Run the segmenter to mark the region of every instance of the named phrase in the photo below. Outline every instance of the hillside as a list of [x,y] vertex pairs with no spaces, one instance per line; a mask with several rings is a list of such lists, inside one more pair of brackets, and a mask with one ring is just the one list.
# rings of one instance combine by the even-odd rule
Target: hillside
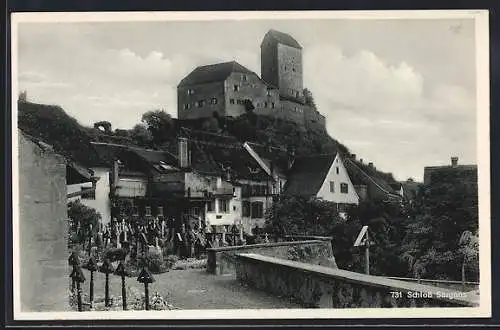
[[[18,102],[18,125],[20,129],[53,145],[54,149],[69,158],[88,166],[97,162],[97,154],[90,143],[94,141],[116,143],[148,147],[157,149],[168,148],[174,144],[183,127],[199,130],[207,130],[207,120],[185,120],[171,119],[171,124],[167,126],[166,139],[160,143],[156,143],[154,139],[145,128],[141,131],[136,127],[130,130],[116,129],[107,133],[98,129],[82,126],[77,120],[70,116],[59,106],[39,104],[27,102]],[[330,137],[324,129],[311,129],[307,130],[295,123],[253,114],[246,114],[236,118],[216,118],[214,123],[215,129],[219,134],[235,137],[241,142],[247,141],[262,145],[270,144],[284,150],[293,148],[297,156],[325,153],[340,152],[344,157],[350,154],[348,147]],[[391,174],[382,172],[373,168],[369,168],[359,164],[365,171],[390,183],[395,182]]]

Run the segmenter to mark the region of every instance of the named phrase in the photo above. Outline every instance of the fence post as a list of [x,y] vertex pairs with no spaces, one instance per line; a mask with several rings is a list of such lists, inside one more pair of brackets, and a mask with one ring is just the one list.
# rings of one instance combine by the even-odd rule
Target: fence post
[[94,257],[90,257],[90,258],[86,266],[86,267],[90,272],[90,279],[89,298],[90,307],[91,309],[93,308],[94,294],[94,273],[97,269],[97,263]]
[[127,310],[127,300],[126,293],[125,278],[128,274],[122,261],[121,260],[115,272],[117,275],[121,276],[122,292],[122,304],[123,310]]
[[101,267],[101,271],[103,274],[104,272],[106,277],[105,282],[105,307],[110,307],[109,286],[109,274],[113,272],[113,269],[111,263],[108,258],[106,259]]
[[137,279],[137,281],[144,284],[145,294],[145,309],[148,310],[150,309],[149,302],[149,290],[148,285],[151,283],[155,282],[155,279],[147,268],[146,264],[142,269]]

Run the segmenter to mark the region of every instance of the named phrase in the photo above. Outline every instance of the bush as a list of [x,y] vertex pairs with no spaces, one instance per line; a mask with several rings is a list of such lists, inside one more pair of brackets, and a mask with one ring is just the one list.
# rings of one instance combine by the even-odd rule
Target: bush
[[103,251],[102,258],[104,260],[108,259],[111,262],[119,261],[124,260],[127,254],[127,251],[121,248],[109,248]]
[[169,270],[169,268],[163,257],[164,256],[160,253],[149,253],[144,257],[140,256],[142,257],[137,258],[137,264],[138,268],[140,268],[145,265],[146,265],[151,272],[151,273],[156,274],[165,272]]

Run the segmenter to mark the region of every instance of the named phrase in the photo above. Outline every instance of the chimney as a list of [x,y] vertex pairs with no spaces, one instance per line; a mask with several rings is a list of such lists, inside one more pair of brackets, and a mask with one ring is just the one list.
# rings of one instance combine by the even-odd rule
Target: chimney
[[111,189],[111,193],[114,194],[116,193],[116,189],[118,185],[119,177],[119,168],[120,162],[118,159],[114,159],[111,170],[111,174],[110,181],[111,179],[110,185]]
[[356,154],[351,154],[351,157],[352,159],[356,159]]
[[369,162],[368,165],[370,168],[373,168],[373,162]]
[[451,157],[451,163],[453,167],[456,167],[458,164],[458,157],[454,156],[455,157]]
[[178,152],[179,164],[180,168],[186,168],[190,166],[190,154],[188,148],[188,142],[186,138],[179,138],[178,141]]
[[361,159],[363,158],[359,159],[359,161],[362,165],[363,163],[363,159]]

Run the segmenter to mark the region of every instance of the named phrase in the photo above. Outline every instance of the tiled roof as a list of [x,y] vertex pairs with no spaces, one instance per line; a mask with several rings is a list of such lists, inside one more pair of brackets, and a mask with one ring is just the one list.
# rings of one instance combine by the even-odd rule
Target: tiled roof
[[275,173],[280,174],[284,174],[288,169],[288,151],[285,149],[279,147],[273,146],[268,147],[261,144],[250,142],[246,142],[258,155],[266,164],[271,169],[271,163],[273,164]]
[[285,186],[285,195],[295,195],[309,197],[317,194],[323,183],[325,178],[335,159],[336,153],[330,154],[316,155],[304,157],[300,157],[295,160],[289,174],[288,180]]
[[225,169],[230,168],[233,179],[243,179],[261,181],[269,179],[269,177],[253,157],[245,150],[243,146],[235,137],[183,128],[181,130],[181,136],[187,138],[191,155],[192,168],[197,172],[204,174],[215,175],[223,175],[226,173]]
[[300,49],[302,49],[302,48],[298,42],[292,37],[288,34],[272,29],[265,34],[264,40],[270,38],[274,40],[279,43],[292,47]]
[[201,84],[210,82],[214,82],[225,81],[229,75],[234,72],[246,73],[251,74],[256,74],[235,61],[230,61],[232,62],[227,62],[208,65],[200,66],[196,68],[184,78],[179,83],[178,87],[190,85]]
[[390,195],[398,196],[398,194],[391,186],[389,181],[385,178],[376,170],[359,162],[349,158],[345,158],[344,164],[347,170],[353,184],[356,185],[371,185],[376,187],[385,194]]

